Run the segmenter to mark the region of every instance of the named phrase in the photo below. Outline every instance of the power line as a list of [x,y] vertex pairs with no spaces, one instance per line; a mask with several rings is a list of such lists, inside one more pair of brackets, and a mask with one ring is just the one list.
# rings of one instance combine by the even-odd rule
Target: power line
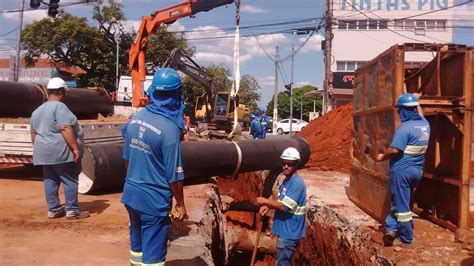
[[3,37],[8,35],[16,31],[19,27],[20,26],[16,26],[16,27],[9,31],[5,33],[1,34],[0,33],[0,37]]
[[[83,4],[87,4],[96,2],[96,0],[83,0],[83,1],[67,3],[62,4],[58,7],[66,7]],[[23,10],[17,9],[10,9],[8,10],[0,10],[0,13],[15,13],[20,12]],[[24,9],[24,12],[38,10],[38,9],[43,10],[45,10],[49,8],[45,6],[43,6],[38,8],[32,9],[34,8]]]
[[408,19],[416,17],[421,16],[438,12],[446,10],[460,6],[470,3],[473,3],[474,1],[474,0],[470,0],[465,2],[457,4],[436,10],[434,10],[419,14],[410,16],[408,16],[400,19]]

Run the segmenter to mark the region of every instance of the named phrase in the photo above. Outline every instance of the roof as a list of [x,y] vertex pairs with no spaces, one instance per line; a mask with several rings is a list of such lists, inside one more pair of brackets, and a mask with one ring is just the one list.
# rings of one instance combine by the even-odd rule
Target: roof
[[[68,73],[72,74],[76,74],[80,75],[88,73],[87,72],[79,67],[75,66],[66,66],[63,64],[55,64],[52,60],[48,59],[41,58],[36,61],[35,60],[35,65],[30,67],[41,68],[57,68],[59,71]],[[0,59],[0,68],[9,68],[10,66],[10,59],[8,58],[2,58],[4,59]],[[21,67],[26,67],[26,63],[24,59],[22,59],[20,63]]]

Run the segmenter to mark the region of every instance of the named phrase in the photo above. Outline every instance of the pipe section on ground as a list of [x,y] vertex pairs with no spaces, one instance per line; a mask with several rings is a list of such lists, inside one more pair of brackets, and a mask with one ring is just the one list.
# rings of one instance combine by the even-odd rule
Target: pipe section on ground
[[[280,156],[284,149],[291,147],[296,148],[300,153],[301,158],[300,167],[303,167],[309,159],[310,155],[310,146],[304,139],[298,136],[291,137],[277,137],[264,140],[244,140],[237,142],[231,142],[222,140],[183,142],[181,146],[183,167],[186,179],[194,179],[206,177],[232,175],[236,173],[256,171],[281,167],[281,161]],[[82,189],[80,193],[96,193],[102,190],[119,189],[124,182],[125,174],[125,169],[121,153],[123,144],[99,144],[110,146],[97,148],[98,145],[90,145],[88,149],[89,155],[86,154],[82,162],[83,166],[83,174],[91,178],[83,178],[78,182],[90,182],[82,186],[89,189]],[[103,171],[99,171],[98,167],[106,167],[100,165],[98,157],[107,162],[107,168],[111,172]],[[89,172],[84,173],[85,170]]]
[[[0,114],[5,118],[30,117],[34,110],[47,100],[47,89],[38,84],[13,82],[7,81],[0,81]],[[66,91],[66,96],[64,102],[73,113],[80,119],[97,118],[98,114],[105,116],[113,114],[114,108],[112,99],[105,89],[99,88],[75,88]]]

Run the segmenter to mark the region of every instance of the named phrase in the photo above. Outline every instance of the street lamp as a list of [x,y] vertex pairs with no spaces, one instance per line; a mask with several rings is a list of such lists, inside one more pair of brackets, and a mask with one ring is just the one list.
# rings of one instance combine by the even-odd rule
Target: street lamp
[[116,43],[116,81],[115,85],[117,90],[118,90],[119,84],[119,51],[120,37],[120,31],[118,31],[114,34],[114,38]]

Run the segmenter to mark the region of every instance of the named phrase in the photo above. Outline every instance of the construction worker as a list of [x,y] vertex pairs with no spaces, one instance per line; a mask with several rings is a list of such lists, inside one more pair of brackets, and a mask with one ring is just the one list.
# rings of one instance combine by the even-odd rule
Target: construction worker
[[260,117],[258,113],[253,113],[252,116],[251,126],[251,130],[250,133],[253,139],[258,139],[261,134],[261,132]]
[[172,208],[172,196],[176,201],[175,212],[179,221],[186,216],[183,194],[183,173],[180,144],[182,111],[181,89],[182,85],[181,78],[175,70],[168,68],[163,68],[156,71],[152,83],[147,91],[149,96],[149,104],[135,115],[122,131],[124,135],[124,146],[123,157],[127,166],[127,174],[121,201],[125,206],[129,214],[130,224],[131,265],[164,265],[167,251],[167,238],[170,221],[169,215]]
[[276,265],[291,265],[292,257],[300,239],[304,238],[306,234],[305,216],[306,212],[306,186],[303,179],[296,173],[300,159],[300,155],[297,149],[290,147],[285,149],[280,157],[282,160],[282,171],[285,177],[281,185],[277,199],[269,199],[262,197],[257,197],[257,203],[260,207],[259,211],[262,216],[266,214],[271,209],[275,209],[274,221],[272,227],[272,233],[278,235],[277,242]]
[[417,95],[406,93],[399,97],[396,103],[398,110],[400,119],[402,123],[396,131],[391,143],[384,153],[379,153],[375,160],[379,162],[390,159],[390,168],[391,172],[390,181],[390,188],[392,207],[391,212],[387,217],[385,223],[385,232],[384,241],[387,246],[393,245],[395,240],[400,244],[405,245],[411,244],[413,240],[413,224],[410,203],[411,190],[421,181],[423,172],[423,166],[425,159],[425,155],[428,145],[430,133],[430,127],[428,121],[423,117]]
[[265,112],[262,108],[260,111],[260,125],[261,129],[259,137],[259,139],[266,139],[266,135],[268,124],[268,120],[269,120],[265,113]]
[[[81,172],[81,159],[83,152],[83,136],[81,128],[77,123],[77,118],[62,101],[64,100],[67,86],[62,78],[51,78],[47,85],[48,100],[36,109],[31,116],[31,138],[34,146],[33,155],[33,161],[34,165],[41,165],[43,170],[44,187],[48,210],[48,218],[52,219],[66,216],[66,219],[78,219],[90,217],[88,211],[80,211],[78,203],[78,177]],[[60,200],[58,194],[58,190],[61,183],[63,184],[65,197],[65,208],[60,204]]]

